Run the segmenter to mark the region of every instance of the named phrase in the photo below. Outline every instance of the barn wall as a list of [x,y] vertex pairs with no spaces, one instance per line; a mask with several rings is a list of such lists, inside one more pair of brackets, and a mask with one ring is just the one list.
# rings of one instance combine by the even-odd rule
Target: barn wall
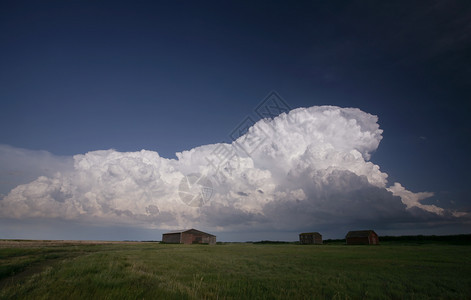
[[172,234],[164,234],[163,237],[162,241],[166,243],[180,243],[180,233],[174,233]]
[[184,232],[168,233],[162,235],[162,241],[166,243],[179,243],[188,244],[199,243],[212,244],[216,244],[216,236],[211,235],[197,230],[189,230]]
[[216,238],[217,237],[213,236],[207,235],[209,236],[204,236],[203,239],[203,243],[206,243],[212,245],[216,244]]
[[322,244],[322,238],[320,235],[308,234],[304,234],[299,236],[300,238],[300,243],[303,244]]
[[186,232],[182,233],[182,243],[187,244],[200,243],[211,244],[215,244],[216,242],[216,237],[207,234],[203,234],[195,232]]
[[369,237],[369,243],[372,244],[379,244],[379,238],[377,234],[373,233],[371,233]]
[[194,235],[190,233],[185,232],[181,234],[183,235],[182,236],[181,243],[186,244],[192,244],[194,240]]

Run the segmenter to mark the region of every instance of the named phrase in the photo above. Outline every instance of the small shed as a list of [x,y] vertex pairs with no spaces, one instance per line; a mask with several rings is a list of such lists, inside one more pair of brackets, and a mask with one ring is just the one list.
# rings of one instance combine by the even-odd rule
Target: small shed
[[359,231],[351,231],[347,233],[346,238],[346,244],[349,245],[365,245],[363,244],[375,245],[379,244],[379,238],[377,234],[372,230],[361,230]]
[[321,234],[317,232],[309,232],[307,233],[301,233],[299,234],[299,238],[300,244],[321,244],[323,243]]
[[189,244],[209,244],[211,245],[216,244],[216,236],[211,234],[207,233],[194,229],[186,229],[182,230],[178,230],[162,234],[162,242],[166,243]]

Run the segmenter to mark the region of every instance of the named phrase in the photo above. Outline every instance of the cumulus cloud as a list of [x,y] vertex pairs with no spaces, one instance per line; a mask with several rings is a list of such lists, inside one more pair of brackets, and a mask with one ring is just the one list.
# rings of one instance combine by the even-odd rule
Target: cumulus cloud
[[[231,144],[212,144],[177,153],[177,159],[162,158],[156,151],[120,152],[113,150],[95,151],[73,156],[73,167],[61,169],[14,188],[0,202],[0,212],[4,217],[59,218],[69,220],[90,220],[118,224],[130,224],[151,228],[209,227],[218,230],[251,228],[292,230],[314,226],[326,226],[334,224],[360,224],[410,222],[419,211],[432,216],[444,215],[444,208],[420,203],[433,193],[412,193],[398,183],[387,187],[387,174],[381,171],[379,166],[369,161],[372,153],[377,149],[382,138],[382,131],[379,127],[377,117],[354,108],[342,108],[329,106],[296,109],[272,119],[261,120]],[[194,207],[181,199],[182,181],[190,174],[197,174],[212,183],[210,192],[201,190],[203,201]]]
[[21,184],[28,183],[36,179],[40,176],[54,176],[56,172],[61,172],[73,169],[73,161],[72,157],[63,157],[54,155],[46,151],[40,151],[17,148],[0,144],[0,198],[15,187]]

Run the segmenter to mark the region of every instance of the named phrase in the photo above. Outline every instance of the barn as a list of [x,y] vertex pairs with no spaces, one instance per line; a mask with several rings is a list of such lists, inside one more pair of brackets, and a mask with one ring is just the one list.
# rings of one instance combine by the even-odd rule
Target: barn
[[321,234],[317,232],[309,232],[307,233],[303,233],[299,234],[299,238],[300,244],[321,244],[323,243]]
[[189,244],[209,244],[211,245],[216,244],[216,236],[211,234],[207,233],[194,229],[184,229],[186,230],[181,230],[169,232],[162,235],[162,242],[166,243]]
[[367,244],[374,245],[379,244],[379,238],[377,234],[372,230],[361,230],[359,231],[351,231],[347,233],[346,238],[346,244],[349,245],[362,245]]

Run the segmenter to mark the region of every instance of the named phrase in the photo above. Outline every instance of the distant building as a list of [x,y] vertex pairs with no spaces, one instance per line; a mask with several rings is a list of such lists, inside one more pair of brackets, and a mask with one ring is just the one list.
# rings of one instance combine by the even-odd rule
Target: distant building
[[211,234],[207,233],[194,229],[188,229],[184,230],[181,230],[169,232],[162,235],[162,242],[166,243],[189,244],[216,244],[216,236]]
[[360,231],[350,231],[346,236],[346,244],[349,245],[359,245],[368,244],[373,245],[379,244],[379,238],[377,234],[372,230],[364,230]]
[[321,244],[323,243],[321,234],[317,232],[310,232],[308,233],[303,233],[299,234],[299,240],[301,244]]

